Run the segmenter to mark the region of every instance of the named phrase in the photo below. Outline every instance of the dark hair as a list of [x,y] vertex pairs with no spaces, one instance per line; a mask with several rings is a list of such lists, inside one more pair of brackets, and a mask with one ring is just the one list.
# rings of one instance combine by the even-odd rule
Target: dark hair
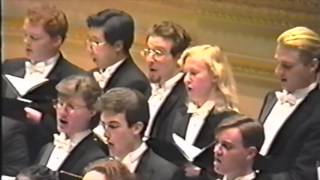
[[227,129],[233,128],[237,128],[239,129],[242,136],[243,144],[244,147],[248,147],[252,146],[257,148],[259,151],[263,144],[265,137],[264,131],[263,127],[261,123],[249,117],[248,117],[241,115],[235,115],[222,121],[217,127],[215,131],[216,135]]
[[133,125],[138,122],[142,122],[144,125],[143,129],[140,135],[142,137],[147,126],[149,119],[149,110],[147,98],[140,92],[136,90],[122,87],[117,88],[113,88],[109,90],[99,98],[95,107],[99,111],[103,112],[104,111],[110,111],[116,113],[123,113],[127,122],[129,127]]
[[102,28],[104,33],[104,37],[105,41],[112,45],[117,41],[122,41],[125,53],[126,52],[128,52],[132,45],[134,38],[134,21],[132,17],[127,13],[121,10],[113,9],[106,9],[101,11],[96,14],[89,16],[86,21],[87,21],[87,26],[90,28],[94,27],[95,28]]
[[186,32],[186,30],[179,25],[173,22],[169,21],[163,21],[158,24],[154,24],[149,30],[147,33],[146,42],[150,36],[159,36],[166,39],[171,40],[173,44],[173,46],[171,50],[171,54],[174,56],[180,55],[190,44],[191,43],[191,39],[190,35]]
[[[76,75],[72,75],[67,77],[62,80],[56,85],[56,89],[58,93],[58,97],[70,97],[77,96],[83,98],[84,101],[89,109],[94,109],[94,105],[96,102],[99,96],[101,96],[102,92],[103,92],[98,83],[92,76],[85,74],[78,74]],[[99,120],[99,115],[97,114],[93,119],[90,124],[90,128],[93,128],[98,124]]]
[[67,31],[68,31],[68,23],[67,18],[64,12],[53,5],[52,4],[40,3],[41,4],[36,4],[28,9],[27,12],[26,18],[30,23],[35,24],[42,24],[45,31],[52,37],[61,36],[63,42],[65,40]]
[[15,179],[19,180],[22,177],[27,178],[30,180],[58,180],[58,176],[56,172],[51,170],[45,166],[36,164],[38,165],[33,165],[29,167],[25,168],[19,172]]

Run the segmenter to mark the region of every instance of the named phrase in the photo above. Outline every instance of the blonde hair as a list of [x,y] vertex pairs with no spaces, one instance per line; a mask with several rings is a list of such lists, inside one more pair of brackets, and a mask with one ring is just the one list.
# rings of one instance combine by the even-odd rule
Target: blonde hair
[[222,94],[222,98],[215,100],[216,105],[214,111],[216,112],[220,112],[229,110],[233,110],[238,111],[238,100],[236,86],[232,70],[227,58],[224,54],[221,48],[217,46],[205,45],[200,45],[191,47],[184,51],[178,62],[182,67],[185,63],[187,58],[192,58],[201,61],[205,62],[208,66],[212,73],[218,77],[217,88],[218,86],[218,91]]
[[320,38],[319,34],[318,34],[312,30],[306,27],[294,27],[284,32],[279,36],[277,40],[278,44],[289,48],[296,49],[300,51],[301,56],[305,63],[309,63],[314,60],[320,60]]
[[55,5],[44,3],[37,3],[30,7],[27,11],[26,19],[29,20],[30,23],[35,24],[42,24],[46,32],[52,37],[61,36],[63,42],[65,38],[68,30],[68,23],[67,18],[64,12],[56,7]]

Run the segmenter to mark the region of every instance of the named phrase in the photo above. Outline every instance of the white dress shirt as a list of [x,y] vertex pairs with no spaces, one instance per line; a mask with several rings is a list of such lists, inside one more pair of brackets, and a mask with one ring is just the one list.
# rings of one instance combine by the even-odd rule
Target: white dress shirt
[[152,127],[154,123],[154,120],[158,112],[162,105],[165,101],[167,97],[168,97],[172,90],[180,79],[182,78],[184,74],[180,72],[173,77],[168,80],[160,87],[160,85],[155,83],[151,83],[152,91],[151,95],[148,100],[150,117],[149,120],[147,127],[144,134],[144,140],[148,139],[149,135],[150,137]]
[[205,122],[207,116],[214,106],[215,104],[214,102],[209,100],[210,101],[206,101],[202,106],[198,108],[195,104],[191,102],[188,104],[188,108],[187,113],[192,113],[187,127],[185,139],[189,144],[194,144],[194,142],[198,135],[202,127]]
[[[32,62],[26,61],[25,64],[25,72],[26,72],[24,77],[25,79],[42,78],[42,79],[46,78],[55,65],[60,55],[59,53],[54,56],[50,58],[47,60],[35,63],[35,64],[30,63]],[[40,66],[41,71],[33,71],[31,67],[29,69],[29,66]]]
[[[256,176],[255,172],[253,172],[244,176],[238,177],[237,177],[234,179],[231,179],[233,180],[253,180]],[[227,178],[229,177],[225,176],[224,176],[223,179],[224,180],[232,180],[230,179]]]
[[[289,96],[291,96],[295,97],[295,104],[285,103],[278,100],[275,104],[270,113],[263,124],[265,133],[265,140],[261,149],[260,150],[260,154],[263,155],[267,155],[270,148],[277,134],[286,121],[287,119],[304,99],[308,94],[309,92],[315,88],[317,84],[313,83],[306,88],[297,90],[293,93]],[[287,93],[285,90],[281,93]]]
[[138,148],[133,151],[129,153],[123,158],[121,162],[128,168],[131,173],[134,173],[143,154],[147,149],[148,148],[146,144],[145,143],[141,143],[141,144]]
[[73,136],[71,140],[70,138],[71,144],[71,149],[67,150],[63,148],[55,146],[51,154],[46,166],[50,169],[54,171],[57,171],[66,159],[70,153],[83,139],[89,135],[91,131],[90,130],[86,130],[75,134],[74,137]]
[[123,59],[119,61],[103,70],[101,69],[98,71],[93,72],[93,75],[96,80],[99,84],[100,87],[103,88],[104,88],[109,80],[112,76],[112,75],[117,69],[125,60],[126,59]]

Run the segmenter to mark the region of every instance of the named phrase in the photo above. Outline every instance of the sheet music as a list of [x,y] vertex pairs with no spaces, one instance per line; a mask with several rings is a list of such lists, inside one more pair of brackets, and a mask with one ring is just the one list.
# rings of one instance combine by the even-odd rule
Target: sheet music
[[184,156],[191,162],[195,159],[194,158],[202,152],[202,149],[201,149],[197,147],[192,145],[193,144],[188,144],[183,138],[178,135],[174,133],[173,132],[172,136],[176,144],[179,148]]
[[44,78],[40,78],[26,79],[18,77],[11,75],[6,74],[5,76],[16,90],[17,90],[20,96],[24,96],[25,95],[30,91],[38,87],[48,81],[48,79]]

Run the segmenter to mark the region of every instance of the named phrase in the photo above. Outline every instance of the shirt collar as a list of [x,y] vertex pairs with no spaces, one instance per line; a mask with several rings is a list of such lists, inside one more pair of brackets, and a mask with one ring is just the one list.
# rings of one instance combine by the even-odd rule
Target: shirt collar
[[[237,177],[233,180],[253,180],[256,176],[255,172],[252,172],[244,176]],[[228,180],[228,177],[226,176],[224,176],[223,180]]]
[[42,61],[38,61],[34,62],[35,61],[30,60],[33,65],[35,62],[35,64],[43,62],[46,66],[53,65],[58,61],[60,54],[61,53],[57,53],[57,54],[46,60]]
[[158,83],[151,83],[152,90],[153,89],[162,89],[166,90],[168,89],[172,89],[175,85],[184,75],[184,73],[180,72],[176,74],[176,75],[164,82],[164,83],[160,88],[160,84]]
[[197,107],[197,104],[196,106],[193,102],[189,102],[188,104],[188,108],[187,113],[193,113],[197,112],[201,114],[205,114],[204,113],[206,114],[214,107],[215,103],[214,101],[210,100],[206,101],[201,107]]
[[125,58],[117,62],[103,70],[101,69],[100,68],[99,72],[106,75],[110,75],[114,73],[119,66],[125,61]]
[[[292,94],[293,95],[298,99],[306,97],[313,89],[315,89],[318,84],[315,82],[312,83],[308,86],[305,88],[299,89],[294,91]],[[284,91],[287,95],[288,93],[288,91],[287,90],[283,90],[283,93]]]
[[75,145],[82,141],[83,139],[91,133],[91,130],[88,129],[88,130],[83,131],[76,133],[70,138],[73,145],[74,143]]
[[133,151],[129,153],[124,157],[122,161],[127,161],[128,163],[128,159],[130,163],[132,163],[138,160],[139,158],[140,160],[140,158],[147,149],[147,147],[146,143],[143,142],[138,148]]

